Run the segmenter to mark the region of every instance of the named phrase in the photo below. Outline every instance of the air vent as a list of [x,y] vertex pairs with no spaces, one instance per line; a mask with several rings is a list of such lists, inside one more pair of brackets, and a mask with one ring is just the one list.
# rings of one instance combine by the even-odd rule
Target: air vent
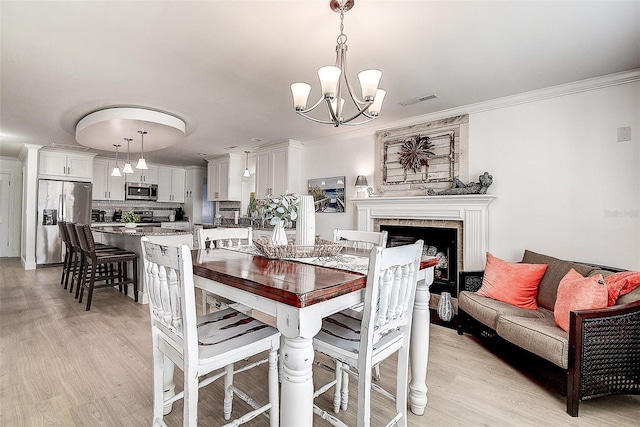
[[427,95],[410,99],[409,100],[401,101],[399,104],[405,107],[429,100],[437,98],[438,97],[434,94],[430,94],[432,95]]
[[73,151],[86,152],[90,150],[90,148],[88,147],[76,145],[61,144],[53,142],[54,143],[51,143],[50,147],[55,148],[61,150]]
[[223,149],[225,150],[229,150],[234,149],[238,147],[237,145],[233,145],[233,146],[224,147]]

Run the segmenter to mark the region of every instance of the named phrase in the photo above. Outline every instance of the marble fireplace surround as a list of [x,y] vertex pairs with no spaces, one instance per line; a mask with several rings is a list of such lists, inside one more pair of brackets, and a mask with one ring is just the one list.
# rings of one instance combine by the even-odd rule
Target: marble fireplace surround
[[422,227],[427,226],[431,227],[436,226],[458,228],[460,234],[460,228],[450,222],[462,222],[462,244],[461,271],[483,270],[488,249],[489,225],[488,217],[489,211],[489,206],[496,196],[488,194],[478,194],[476,195],[418,196],[408,197],[373,197],[352,199],[356,212],[357,230],[378,231],[380,224],[411,226]]

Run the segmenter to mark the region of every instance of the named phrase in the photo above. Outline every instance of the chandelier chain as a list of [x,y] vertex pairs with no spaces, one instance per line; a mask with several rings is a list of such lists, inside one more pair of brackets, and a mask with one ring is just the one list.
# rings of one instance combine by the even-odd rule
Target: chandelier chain
[[344,7],[340,7],[340,33],[338,37],[337,38],[337,43],[340,45],[346,44],[347,40],[347,37],[345,33],[344,35]]

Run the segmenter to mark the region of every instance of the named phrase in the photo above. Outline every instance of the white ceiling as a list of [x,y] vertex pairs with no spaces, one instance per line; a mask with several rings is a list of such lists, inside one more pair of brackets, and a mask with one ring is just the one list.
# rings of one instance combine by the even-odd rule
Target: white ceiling
[[[307,121],[293,113],[289,84],[305,80],[314,86],[309,103],[319,96],[316,68],[333,63],[340,16],[328,8],[328,0],[286,1],[103,1],[37,2],[1,1],[1,156],[16,156],[22,143],[75,145],[75,125],[89,112],[111,106],[143,106],[179,116],[186,122],[187,136],[179,145],[144,154],[152,162],[182,165],[203,163],[203,155],[223,154],[230,145],[239,153],[258,145],[288,139],[307,141],[355,131],[353,127],[336,128]],[[640,68],[640,1],[529,1],[390,1],[357,0],[354,8],[344,16],[349,48],[348,56],[351,79],[363,68],[378,68],[384,72],[380,86],[388,91],[379,119],[371,123],[377,128],[395,121],[509,95],[603,75]],[[404,108],[398,102],[434,93],[438,98]]]

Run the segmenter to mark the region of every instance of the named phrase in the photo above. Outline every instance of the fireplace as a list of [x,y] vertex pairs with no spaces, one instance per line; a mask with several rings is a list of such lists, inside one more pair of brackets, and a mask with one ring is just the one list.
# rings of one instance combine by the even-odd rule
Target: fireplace
[[[405,197],[378,197],[360,198],[352,200],[356,210],[357,230],[379,231],[387,226],[396,226],[404,228],[424,228],[443,228],[454,229],[456,233],[455,273],[449,272],[448,281],[457,283],[457,276],[460,271],[470,271],[483,270],[489,243],[488,216],[488,207],[496,196],[487,194],[466,195],[427,196]],[[432,291],[439,292],[435,279]],[[428,239],[423,238],[425,245],[429,245]]]
[[379,227],[380,231],[387,231],[388,235],[387,247],[391,247],[411,244],[418,240],[422,239],[424,243],[423,254],[430,256],[436,256],[438,259],[438,264],[434,270],[434,281],[430,288],[430,292],[439,294],[445,291],[456,297],[457,293],[458,261],[458,229],[447,227],[432,227],[412,226],[390,225],[381,224]]

